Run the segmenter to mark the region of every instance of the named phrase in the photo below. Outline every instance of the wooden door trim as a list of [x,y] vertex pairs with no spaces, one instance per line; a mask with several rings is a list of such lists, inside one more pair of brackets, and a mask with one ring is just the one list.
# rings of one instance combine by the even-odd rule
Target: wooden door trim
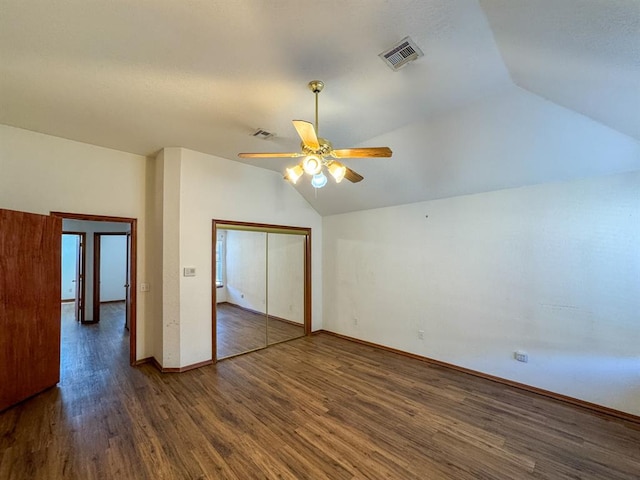
[[305,242],[304,283],[305,283],[304,290],[304,327],[305,335],[308,336],[311,334],[311,324],[312,312],[311,308],[312,300],[312,294],[311,285],[312,281],[311,272],[311,228],[309,228],[308,233],[305,237]]
[[130,261],[131,263],[131,275],[130,282],[131,286],[130,295],[131,295],[130,328],[129,332],[130,338],[130,356],[129,354],[130,365],[135,365],[137,353],[137,345],[136,341],[137,337],[137,219],[128,217],[120,217],[64,212],[52,211],[49,215],[65,219],[74,220],[128,223],[130,227],[131,241]]
[[284,233],[297,234],[305,237],[304,260],[304,331],[306,336],[311,335],[312,307],[312,278],[311,243],[312,229],[309,227],[301,227],[270,224],[213,219],[212,222],[212,296],[212,359],[214,363],[217,362],[217,315],[216,260],[217,229],[225,229],[229,226],[238,230],[249,230],[270,233]]
[[216,220],[212,220],[212,253],[211,257],[212,265],[211,275],[212,305],[212,361],[215,365],[217,361],[217,295],[216,272],[217,264],[216,260],[217,238],[217,224]]
[[127,331],[130,331],[130,326],[129,324],[131,308],[131,264],[130,260],[131,254],[131,234],[132,233],[128,232],[125,237],[126,247],[126,255],[125,278],[125,327]]
[[99,234],[94,231],[93,244],[93,291],[92,304],[93,310],[92,323],[99,323],[100,319],[100,288],[99,284],[100,274],[100,247],[101,249]]

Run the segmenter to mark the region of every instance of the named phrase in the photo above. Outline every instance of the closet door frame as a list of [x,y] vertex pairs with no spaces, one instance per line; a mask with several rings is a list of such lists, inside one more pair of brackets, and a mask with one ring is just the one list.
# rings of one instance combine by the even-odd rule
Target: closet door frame
[[211,280],[212,298],[212,358],[214,363],[217,362],[217,310],[216,273],[216,249],[217,233],[219,229],[223,230],[228,229],[270,233],[291,234],[304,236],[305,240],[304,245],[304,334],[306,336],[311,335],[311,310],[312,306],[311,291],[311,228],[279,225],[237,221],[214,219],[212,221],[212,276]]

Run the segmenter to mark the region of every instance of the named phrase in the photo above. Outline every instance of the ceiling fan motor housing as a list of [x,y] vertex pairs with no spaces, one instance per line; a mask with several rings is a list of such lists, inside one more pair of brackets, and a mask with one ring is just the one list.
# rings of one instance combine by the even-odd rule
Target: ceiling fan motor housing
[[307,155],[313,154],[321,156],[329,155],[333,148],[331,142],[323,138],[318,138],[319,148],[314,149],[307,145],[303,142],[301,142],[301,148],[304,154]]

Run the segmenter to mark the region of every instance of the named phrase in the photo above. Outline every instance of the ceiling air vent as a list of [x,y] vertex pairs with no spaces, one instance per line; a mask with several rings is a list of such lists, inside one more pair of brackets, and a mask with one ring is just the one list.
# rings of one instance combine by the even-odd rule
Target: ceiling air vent
[[379,56],[393,71],[400,69],[408,63],[424,55],[421,50],[413,41],[410,37],[406,37],[400,41],[400,42],[389,49],[379,54]]
[[262,139],[269,139],[273,137],[274,135],[273,133],[266,131],[260,128],[259,128],[251,135],[254,137]]

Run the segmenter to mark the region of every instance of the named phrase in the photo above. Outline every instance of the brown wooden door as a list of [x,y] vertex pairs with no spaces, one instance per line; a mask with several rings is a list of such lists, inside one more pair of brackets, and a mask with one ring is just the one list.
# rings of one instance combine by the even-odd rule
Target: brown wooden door
[[62,223],[60,218],[0,209],[0,411],[48,388],[59,382],[60,362],[61,239]]

